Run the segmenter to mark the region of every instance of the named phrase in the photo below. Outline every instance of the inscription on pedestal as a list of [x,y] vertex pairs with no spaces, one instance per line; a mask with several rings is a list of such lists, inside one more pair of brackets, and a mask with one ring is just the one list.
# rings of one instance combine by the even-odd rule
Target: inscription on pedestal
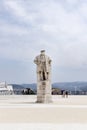
[[42,86],[43,84],[45,87],[46,83],[47,82],[42,82]]

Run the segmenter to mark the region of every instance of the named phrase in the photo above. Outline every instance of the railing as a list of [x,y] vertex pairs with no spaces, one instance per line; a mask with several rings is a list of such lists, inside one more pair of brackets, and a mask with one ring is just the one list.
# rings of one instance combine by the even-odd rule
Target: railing
[[15,93],[12,91],[0,91],[0,95],[13,95]]

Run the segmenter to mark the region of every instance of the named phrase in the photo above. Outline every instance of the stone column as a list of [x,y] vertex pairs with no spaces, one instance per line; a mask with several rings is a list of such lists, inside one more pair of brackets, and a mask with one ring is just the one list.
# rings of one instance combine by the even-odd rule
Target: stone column
[[42,50],[40,55],[39,55],[35,58],[34,62],[37,66],[37,102],[40,103],[48,103],[52,102],[51,89],[51,59],[46,55],[45,54],[45,50]]

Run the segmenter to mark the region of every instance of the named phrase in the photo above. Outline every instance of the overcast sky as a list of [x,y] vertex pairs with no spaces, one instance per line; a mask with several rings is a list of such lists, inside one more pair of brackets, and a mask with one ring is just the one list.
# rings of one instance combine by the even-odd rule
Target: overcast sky
[[0,0],[0,81],[7,81],[7,83],[31,83],[36,82],[36,66],[33,62],[34,58],[40,53],[40,50],[45,49],[47,54],[51,57],[52,61],[52,82],[75,81],[87,81],[87,0]]

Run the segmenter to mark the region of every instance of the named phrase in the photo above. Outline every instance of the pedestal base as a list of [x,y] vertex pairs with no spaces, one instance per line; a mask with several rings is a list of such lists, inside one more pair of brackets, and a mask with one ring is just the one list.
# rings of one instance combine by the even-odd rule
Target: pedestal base
[[51,89],[51,84],[50,86],[49,81],[41,81],[40,83],[39,81],[37,92],[37,103],[51,103],[52,102]]

